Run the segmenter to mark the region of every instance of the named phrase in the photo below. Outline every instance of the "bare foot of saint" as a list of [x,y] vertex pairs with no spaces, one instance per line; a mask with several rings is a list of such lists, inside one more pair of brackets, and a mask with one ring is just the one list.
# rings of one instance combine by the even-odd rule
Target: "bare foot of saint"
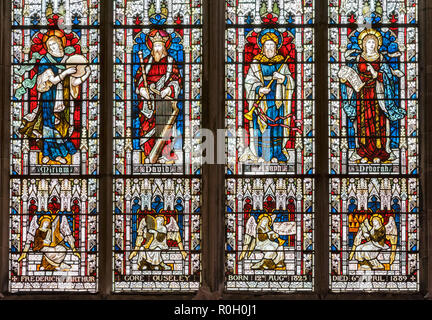
[[62,164],[66,164],[67,163],[66,159],[63,158],[59,156],[59,157],[56,158],[56,161]]

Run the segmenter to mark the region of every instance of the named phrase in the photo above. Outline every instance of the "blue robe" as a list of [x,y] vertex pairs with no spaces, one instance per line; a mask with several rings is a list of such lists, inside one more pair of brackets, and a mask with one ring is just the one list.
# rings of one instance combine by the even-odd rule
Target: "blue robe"
[[[58,157],[65,158],[68,154],[73,155],[78,151],[68,137],[68,130],[70,126],[69,119],[70,111],[69,107],[71,95],[70,92],[70,78],[66,77],[63,82],[63,91],[64,95],[68,91],[68,97],[57,97],[57,85],[52,85],[48,91],[40,93],[39,104],[42,113],[43,133],[43,143],[42,150],[43,156],[48,156],[50,160],[54,160]],[[55,76],[62,72],[58,65],[51,64],[54,59],[58,64],[62,61],[62,57],[54,57],[50,56],[48,59],[46,56],[41,59],[39,68],[38,69],[38,76],[42,75],[46,70],[51,69]],[[58,99],[61,99],[65,105],[65,109],[58,113],[60,120],[60,125],[55,124],[56,117],[54,111],[55,104]],[[58,130],[62,127],[65,132],[62,133]]]
[[[256,130],[258,139],[258,156],[263,157],[265,161],[269,161],[273,158],[277,158],[279,162],[284,162],[288,161],[282,150],[284,128],[280,125],[284,124],[284,120],[281,119],[274,121],[277,117],[284,117],[284,110],[283,106],[277,107],[275,102],[276,94],[276,88],[277,82],[273,81],[272,85],[270,86],[271,92],[264,97],[263,100],[267,105],[266,115],[273,120],[267,120],[268,125],[264,134],[260,130]],[[261,64],[260,67],[263,78],[270,77],[281,68],[281,63],[272,65]],[[258,119],[258,115],[254,112],[253,119],[254,128],[259,128]],[[264,80],[264,85],[267,86],[271,80]],[[287,77],[282,85],[286,86],[288,82],[288,78]],[[256,88],[256,94],[259,95],[260,86]]]

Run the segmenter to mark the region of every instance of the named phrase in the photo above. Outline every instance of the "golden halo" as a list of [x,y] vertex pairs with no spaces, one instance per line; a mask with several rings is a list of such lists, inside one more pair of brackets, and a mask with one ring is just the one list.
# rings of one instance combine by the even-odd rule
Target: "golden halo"
[[358,38],[358,43],[361,49],[362,47],[363,49],[363,41],[366,36],[371,35],[376,37],[378,41],[379,47],[381,47],[383,42],[382,36],[380,32],[374,29],[364,29],[360,34]]
[[371,218],[370,220],[371,222],[375,219],[379,219],[379,220],[381,223],[381,225],[384,225],[384,220],[382,216],[377,214],[374,214]]
[[147,47],[151,50],[152,50],[154,43],[158,42],[163,44],[167,50],[171,47],[172,41],[170,34],[163,30],[161,30],[155,29],[157,30],[153,30],[146,36],[146,40]]

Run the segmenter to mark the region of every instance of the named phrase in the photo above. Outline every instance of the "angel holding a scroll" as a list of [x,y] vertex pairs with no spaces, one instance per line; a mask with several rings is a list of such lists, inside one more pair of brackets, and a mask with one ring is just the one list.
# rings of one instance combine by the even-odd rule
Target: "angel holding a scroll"
[[[354,49],[346,51],[346,56],[349,66],[343,66],[338,75],[341,82],[341,92],[342,106],[349,119],[353,122],[356,133],[356,151],[350,156],[350,160],[365,163],[378,163],[395,160],[396,156],[392,151],[390,142],[392,134],[391,125],[405,117],[406,111],[400,108],[398,101],[399,97],[398,89],[400,85],[400,79],[405,75],[399,70],[394,70],[388,60],[389,55],[394,57],[401,55],[399,51],[389,53],[380,51],[383,41],[382,33],[373,29],[366,29],[358,35],[358,46],[360,50]],[[390,49],[395,50],[395,45]]]
[[167,223],[167,217],[160,215],[154,216],[148,215],[141,220],[137,232],[137,237],[134,249],[128,258],[131,260],[138,255],[137,263],[138,265],[138,270],[171,270],[171,267],[165,263],[162,256],[162,252],[170,250],[167,240],[175,240],[184,260],[188,256],[184,249],[178,224],[173,217],[169,217],[169,223]]
[[[354,259],[358,261],[358,268],[370,270],[389,270],[395,259],[397,240],[397,229],[395,221],[393,217],[389,217],[387,224],[384,223],[384,219],[380,215],[376,214],[369,219],[365,219],[361,225],[356,235],[349,259]],[[386,251],[390,253],[388,264],[381,260],[385,258],[380,254]]]

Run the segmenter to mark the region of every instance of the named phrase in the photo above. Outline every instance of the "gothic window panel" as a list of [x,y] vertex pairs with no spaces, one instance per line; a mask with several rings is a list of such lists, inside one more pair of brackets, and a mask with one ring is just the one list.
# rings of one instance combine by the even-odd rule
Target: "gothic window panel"
[[11,137],[11,175],[97,175],[98,168],[99,60],[99,38],[97,1],[26,1],[13,3],[12,40]]
[[417,1],[366,0],[352,1],[346,0],[340,6],[334,1],[330,1],[329,57],[330,137],[331,151],[330,160],[331,174],[418,174],[418,31],[416,15]]
[[226,125],[228,130],[227,145],[227,174],[312,174],[314,170],[314,73],[314,50],[313,1],[228,1],[226,3],[227,16],[226,21]]
[[9,288],[12,293],[21,292],[51,292],[55,291],[96,292],[98,287],[97,282],[98,246],[98,181],[94,179],[85,180],[79,179],[11,179],[10,184],[10,219]]
[[11,2],[12,17],[11,60],[12,68],[10,150],[10,175],[11,197],[10,203],[9,288],[11,292],[55,292],[62,291],[95,293],[97,289],[98,227],[98,214],[99,100],[99,1],[57,0],[24,0]]
[[165,0],[114,1],[115,22],[114,49],[115,54],[114,67],[115,82],[114,87],[115,116],[114,121],[114,164],[115,174],[200,174],[200,154],[198,132],[200,128],[201,108],[201,100],[202,48],[201,1]]
[[[201,162],[199,130],[201,129],[202,15],[201,1],[164,0],[114,1],[114,173],[119,179],[115,180],[114,209],[114,281],[113,288],[115,292],[145,291],[160,292],[197,291],[201,280],[200,235],[201,221],[200,210]],[[163,175],[164,179],[155,179]]]
[[381,0],[329,1],[329,132],[330,154],[329,169],[334,178],[330,183],[330,227],[331,277],[330,286],[333,291],[419,291],[418,259],[419,197],[418,90],[418,38],[417,1]]
[[201,274],[201,260],[200,256],[201,244],[200,237],[201,225],[201,190],[200,179],[138,179],[115,179],[114,220],[114,292],[135,291],[195,291],[199,289]]
[[226,184],[227,209],[226,216],[227,241],[226,246],[226,282],[228,290],[244,291],[248,290],[261,291],[297,291],[313,289],[313,242],[314,218],[313,179],[279,178],[248,178],[244,179],[227,179]]
[[226,256],[226,289],[232,291],[272,291],[289,292],[313,290],[313,222],[314,216],[313,179],[304,179],[305,175],[314,175],[315,136],[314,41],[314,1],[244,0],[235,1],[226,0],[226,49],[225,71],[226,79],[225,124],[227,129],[226,202],[225,222],[226,234],[225,252]]
[[407,179],[399,178],[346,178],[344,179],[331,179],[331,215],[330,219],[331,249],[330,261],[331,269],[331,290],[336,292],[347,291],[419,291],[419,189],[418,180],[414,178]]

